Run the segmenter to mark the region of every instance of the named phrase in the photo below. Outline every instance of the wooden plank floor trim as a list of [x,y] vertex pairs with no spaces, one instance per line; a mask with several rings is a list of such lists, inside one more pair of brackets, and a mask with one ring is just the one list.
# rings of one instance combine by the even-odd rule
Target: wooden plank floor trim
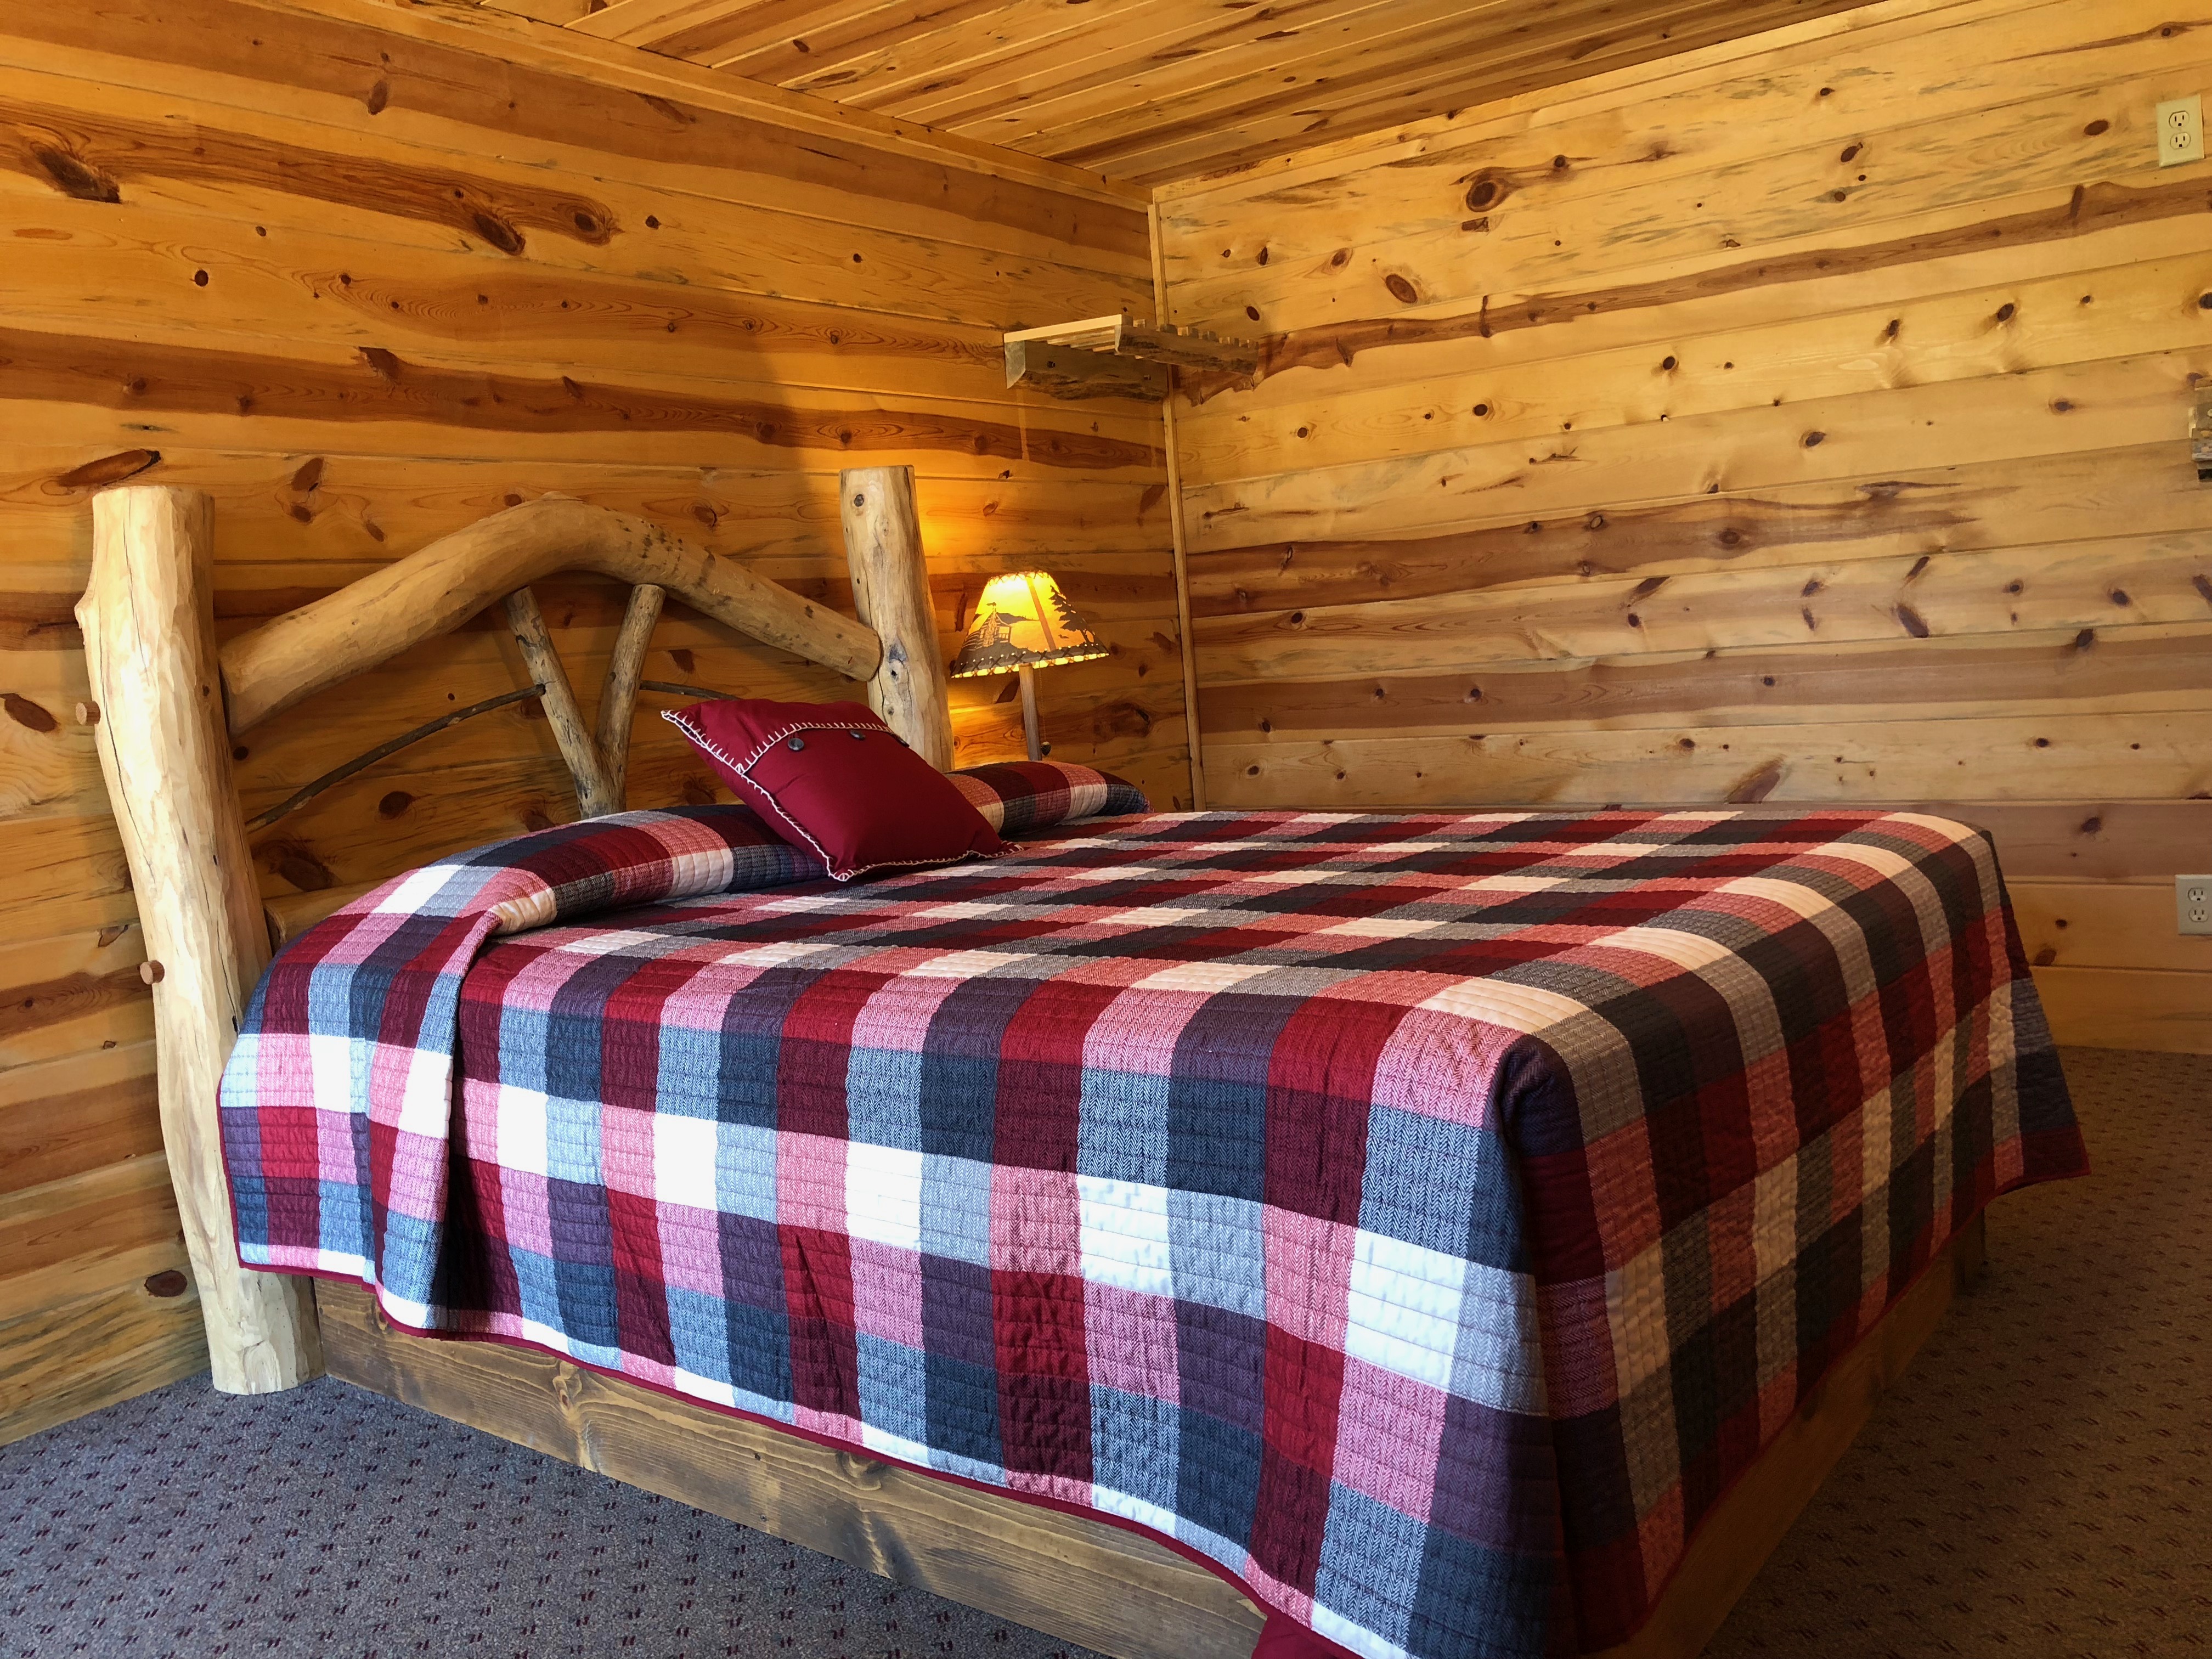
[[2056,1039],[2061,1043],[2087,1047],[2212,1055],[2212,971],[2171,971],[2149,969],[2056,966],[2036,969],[2033,975]]
[[[2212,975],[2212,938],[2180,934],[2172,876],[2185,872],[2176,868],[2131,883],[2058,881],[2008,878],[2008,887],[2028,959],[2038,969],[2150,970]],[[2205,1012],[2212,1016],[2212,980],[2202,986]],[[2212,838],[2202,848],[2212,854]]]
[[[1147,1539],[1105,1524],[830,1448],[580,1368],[549,1353],[502,1345],[423,1340],[392,1330],[362,1287],[321,1280],[316,1289],[329,1371],[339,1379],[906,1583],[1121,1659],[1247,1659],[1262,1620],[1258,1610],[1218,1577]],[[1809,1397],[1765,1455],[1711,1515],[1644,1631],[1599,1659],[1694,1659],[1942,1316],[1956,1292],[1979,1274],[1984,1254],[1984,1221],[1977,1218]]]
[[[181,1292],[169,1290],[175,1279],[156,1277],[152,1285],[135,1279],[112,1289],[0,1322],[0,1351],[9,1360],[0,1370],[0,1446],[205,1370],[209,1360],[198,1298],[188,1283]],[[143,1272],[143,1262],[123,1263],[126,1273]]]

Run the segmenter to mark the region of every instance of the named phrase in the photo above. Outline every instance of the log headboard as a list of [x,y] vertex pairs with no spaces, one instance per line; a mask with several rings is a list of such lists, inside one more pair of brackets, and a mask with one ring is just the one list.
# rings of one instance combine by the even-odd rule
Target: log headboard
[[[534,684],[517,696],[539,696],[586,817],[622,809],[633,711],[648,638],[668,594],[733,629],[866,683],[868,702],[915,750],[942,767],[952,759],[948,684],[934,629],[910,468],[878,467],[842,472],[839,497],[858,622],[760,578],[651,523],[562,496],[547,496],[477,521],[331,593],[217,646],[213,599],[213,504],[204,491],[158,485],[121,485],[94,496],[92,573],[76,615],[84,636],[96,744],[131,875],[154,994],[159,1103],[167,1158],[206,1328],[215,1387],[242,1394],[287,1389],[322,1369],[313,1305],[304,1279],[245,1270],[235,1254],[217,1123],[217,1088],[247,1001],[271,951],[230,759],[234,738],[263,720],[500,603]],[[587,726],[529,585],[570,568],[629,581],[632,590],[592,726]]]

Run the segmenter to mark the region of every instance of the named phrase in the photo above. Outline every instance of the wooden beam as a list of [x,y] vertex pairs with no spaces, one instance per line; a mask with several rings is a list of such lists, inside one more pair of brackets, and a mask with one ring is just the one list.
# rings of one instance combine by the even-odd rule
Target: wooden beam
[[526,586],[505,597],[502,607],[531,678],[540,690],[546,717],[572,780],[580,817],[599,817],[619,808],[619,798],[612,793],[593,736],[586,724],[534,594]]
[[868,679],[868,703],[914,750],[940,769],[950,769],[953,757],[949,678],[939,648],[910,466],[846,469],[840,473],[841,515],[856,611],[881,641],[881,667]]
[[1120,398],[1158,401],[1165,398],[1171,388],[1172,374],[1165,366],[1121,357],[1104,351],[1047,342],[1009,339],[1005,347],[1006,386],[1025,386],[1061,399],[1077,400],[1091,398]]
[[447,632],[498,599],[556,571],[574,568],[657,586],[726,626],[860,680],[875,674],[883,650],[869,629],[651,524],[563,496],[548,495],[480,520],[332,593],[230,641],[221,651],[232,733],[239,733],[318,691],[376,665],[418,641]]
[[94,736],[131,872],[149,960],[161,966],[155,988],[160,1108],[170,1175],[204,1319],[215,1386],[228,1393],[283,1390],[321,1371],[321,1354],[313,1306],[302,1280],[246,1271],[236,1256],[216,1115],[219,1079],[269,951],[225,732],[214,627],[212,500],[201,490],[129,484],[95,495],[91,577],[77,611],[92,696],[102,712]]
[[665,590],[652,583],[640,583],[632,588],[603,685],[596,718],[596,742],[614,811],[623,811],[627,804],[626,781],[635,697],[651,637],[663,607]]

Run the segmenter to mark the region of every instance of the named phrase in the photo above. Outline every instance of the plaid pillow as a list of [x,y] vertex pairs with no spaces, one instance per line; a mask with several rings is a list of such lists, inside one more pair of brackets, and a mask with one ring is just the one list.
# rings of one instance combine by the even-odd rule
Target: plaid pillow
[[1093,818],[1150,812],[1149,799],[1135,786],[1111,774],[1078,764],[1050,761],[992,763],[953,772],[948,777],[995,831],[1010,839],[1036,833],[1054,826]]

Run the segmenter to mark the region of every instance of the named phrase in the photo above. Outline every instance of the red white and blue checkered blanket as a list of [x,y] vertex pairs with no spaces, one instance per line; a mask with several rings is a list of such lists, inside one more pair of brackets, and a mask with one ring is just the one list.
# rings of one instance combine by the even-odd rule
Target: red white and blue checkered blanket
[[1597,1650],[1632,1633],[1680,1560],[1689,1533],[1839,1357],[1994,1194],[2085,1167],[2071,1109],[1985,838],[1948,821],[1905,813],[1705,811],[1401,817],[1279,814],[1148,816],[1084,826],[1003,859],[841,888],[737,807],[628,814],[523,837],[398,879],[319,925],[280,955],[256,997],[222,1088],[223,1132],[244,1261],[366,1281],[401,1325],[527,1341],[641,1382],[927,1468],[1141,1525],[1218,1565],[1288,1624],[1364,1656],[1486,1659]]

